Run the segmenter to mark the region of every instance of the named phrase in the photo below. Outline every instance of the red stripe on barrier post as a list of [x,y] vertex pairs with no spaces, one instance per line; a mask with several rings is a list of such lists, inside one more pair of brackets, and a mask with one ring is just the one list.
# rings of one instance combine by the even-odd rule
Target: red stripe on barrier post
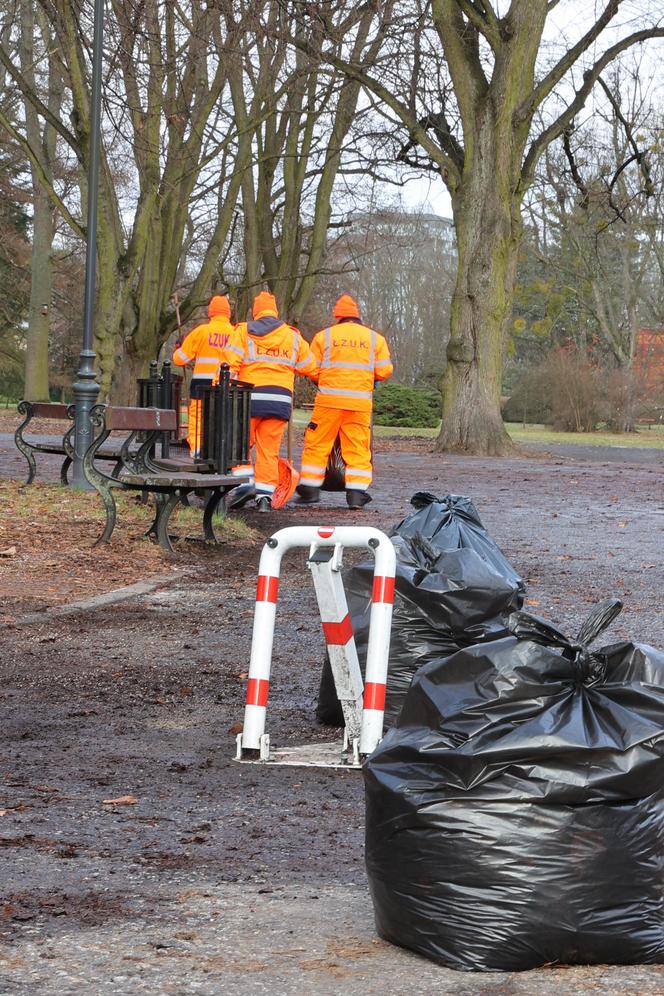
[[364,695],[364,702],[363,700],[364,709],[372,709],[384,711],[386,695],[386,685],[381,683],[375,683],[369,682],[365,684]]
[[267,602],[276,603],[277,601],[279,578],[275,576],[263,575],[259,575],[257,584],[256,599],[257,602]]
[[322,622],[322,624],[325,640],[327,645],[345,645],[352,638],[353,634],[352,623],[348,613],[344,619],[339,622]]
[[249,679],[247,686],[246,705],[267,706],[269,686],[269,681],[264,679]]
[[390,604],[394,602],[395,579],[393,577],[381,576],[375,576],[373,581],[372,596],[372,601],[375,603],[381,602]]

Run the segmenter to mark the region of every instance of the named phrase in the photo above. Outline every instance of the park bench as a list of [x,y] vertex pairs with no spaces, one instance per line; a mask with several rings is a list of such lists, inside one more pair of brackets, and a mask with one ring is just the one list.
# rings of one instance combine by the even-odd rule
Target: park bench
[[[18,413],[26,416],[15,432],[15,445],[28,461],[28,478],[25,485],[31,484],[36,475],[35,453],[58,455],[64,456],[60,471],[61,485],[68,486],[68,472],[74,457],[74,405],[70,405],[22,400],[18,406]],[[172,375],[170,363],[166,362],[162,365],[162,374],[158,374],[156,361],[151,361],[149,378],[138,378],[138,407],[173,408],[178,411],[180,395],[180,379]],[[56,420],[70,419],[72,424],[66,429],[61,441],[38,442],[24,436],[29,424],[33,418]],[[115,463],[114,473],[118,473],[123,463],[120,444],[113,446],[106,446],[95,455],[97,460]],[[169,448],[176,441],[177,431],[171,433],[160,433],[159,444],[162,457],[168,460],[170,456]],[[191,461],[185,463],[181,458],[173,462],[169,469],[192,469]],[[210,461],[202,460],[196,469],[205,472],[212,469]]]
[[[224,473],[198,473],[191,463],[189,470],[173,469],[152,458],[151,453],[161,433],[175,430],[178,416],[174,410],[131,408],[97,405],[91,410],[91,420],[95,429],[95,438],[85,454],[83,465],[86,478],[101,496],[106,512],[105,528],[96,543],[109,541],[116,523],[117,511],[112,489],[116,488],[155,495],[156,506],[155,517],[146,534],[157,541],[167,552],[174,553],[168,530],[169,519],[176,506],[193,491],[207,496],[203,514],[203,532],[205,541],[217,542],[213,526],[213,517],[226,492],[247,480]],[[97,466],[97,455],[113,431],[125,436],[120,449],[121,466],[117,473],[107,474]]]
[[[24,416],[24,420],[15,431],[14,438],[16,447],[25,457],[28,463],[28,477],[25,485],[31,484],[36,475],[35,453],[40,453],[64,456],[60,471],[61,485],[68,486],[68,472],[74,457],[74,406],[56,403],[21,401],[18,405],[18,413]],[[71,419],[71,424],[66,430],[60,442],[39,442],[24,436],[29,424],[33,418],[56,420]],[[120,461],[120,447],[107,447],[97,455],[97,459],[112,462],[116,465],[114,469],[119,471]]]

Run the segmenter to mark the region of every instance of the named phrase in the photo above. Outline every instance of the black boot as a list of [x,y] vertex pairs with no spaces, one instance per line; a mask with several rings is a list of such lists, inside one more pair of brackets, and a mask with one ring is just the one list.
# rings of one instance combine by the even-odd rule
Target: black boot
[[372,497],[366,492],[358,489],[348,488],[346,491],[346,497],[347,503],[350,508],[360,508],[372,501]]
[[299,485],[296,489],[298,496],[295,503],[299,505],[315,504],[320,502],[320,489],[321,488],[303,485]]

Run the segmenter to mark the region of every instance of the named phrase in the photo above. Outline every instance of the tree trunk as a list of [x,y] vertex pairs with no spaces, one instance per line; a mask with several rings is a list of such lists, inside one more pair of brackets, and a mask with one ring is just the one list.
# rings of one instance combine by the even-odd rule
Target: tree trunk
[[500,407],[504,353],[515,285],[518,252],[522,234],[520,207],[508,163],[501,163],[501,149],[496,149],[495,130],[489,109],[483,128],[479,131],[472,163],[467,166],[453,200],[458,256],[458,269],[450,316],[451,334],[447,349],[447,364],[443,380],[443,422],[435,449],[482,455],[504,455],[514,448],[503,424]]
[[110,393],[110,399],[113,404],[136,406],[138,394],[137,379],[148,374],[149,361],[156,358],[156,353],[154,349],[150,350],[150,354],[145,356],[139,355],[134,351],[131,340],[123,357],[122,364],[117,367]]
[[52,290],[52,264],[51,251],[54,233],[53,211],[48,197],[36,182],[33,187],[34,193],[33,224],[33,238],[31,260],[31,286],[25,364],[25,397],[32,401],[49,401],[49,331]]
[[[52,246],[55,233],[55,214],[48,195],[41,182],[35,166],[31,165],[33,200],[33,223],[31,265],[31,286],[26,347],[24,396],[31,401],[49,401],[49,332],[53,285]],[[39,117],[29,100],[24,99],[26,135],[31,148],[38,159],[45,176],[52,182],[52,165],[56,151],[56,133],[48,123],[43,124],[43,133]],[[30,85],[35,88],[35,65],[37,61],[35,49],[35,19],[33,5],[29,0],[23,0],[20,9],[20,63]],[[61,106],[63,90],[62,80],[52,61],[49,57],[47,75],[47,101],[49,109],[54,115],[58,114]]]

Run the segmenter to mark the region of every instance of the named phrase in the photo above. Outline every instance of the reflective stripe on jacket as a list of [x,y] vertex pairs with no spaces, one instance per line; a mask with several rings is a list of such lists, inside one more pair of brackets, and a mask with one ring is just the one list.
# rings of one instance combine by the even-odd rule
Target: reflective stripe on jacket
[[319,368],[317,404],[328,407],[360,411],[370,411],[372,407],[374,382],[388,379],[394,370],[386,340],[381,334],[354,320],[347,320],[316,333],[310,348]]
[[222,362],[228,363],[234,376],[253,385],[251,409],[251,417],[269,417],[289,420],[291,413],[295,373],[311,376],[316,374],[316,364],[310,353],[309,345],[297,330],[276,318],[266,317],[238,325],[222,357]]
[[200,381],[214,381],[218,377],[222,354],[229,342],[234,331],[234,327],[227,317],[219,315],[212,318],[206,323],[198,326],[188,333],[181,345],[173,354],[173,363],[178,366],[186,366],[193,363],[193,378]]

